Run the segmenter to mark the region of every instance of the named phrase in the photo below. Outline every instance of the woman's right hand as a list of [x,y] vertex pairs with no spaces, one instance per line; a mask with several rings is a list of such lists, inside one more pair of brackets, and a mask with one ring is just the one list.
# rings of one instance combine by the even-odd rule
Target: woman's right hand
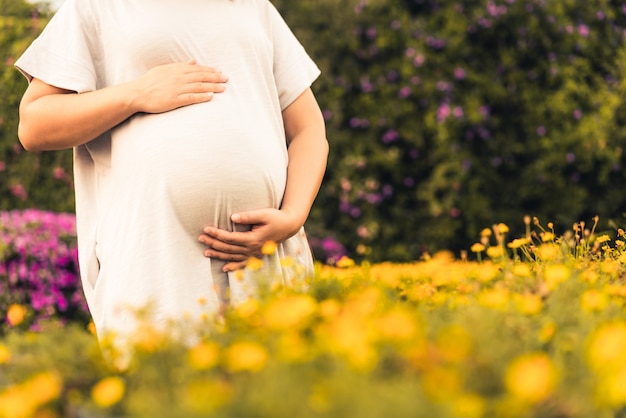
[[134,81],[79,94],[74,91],[56,87],[36,78],[32,79],[22,99],[20,106],[20,121],[18,135],[23,146],[28,150],[37,151],[66,149],[86,143],[121,123],[136,113],[161,113],[188,105],[212,100],[214,94],[223,92],[228,78],[214,68],[198,65],[193,59],[187,62],[168,64],[155,67]]
[[153,113],[161,113],[181,107],[211,100],[215,94],[224,92],[228,78],[217,69],[197,64],[194,59],[184,63],[175,63],[156,66],[139,78],[128,85],[135,93],[134,105],[138,112]]

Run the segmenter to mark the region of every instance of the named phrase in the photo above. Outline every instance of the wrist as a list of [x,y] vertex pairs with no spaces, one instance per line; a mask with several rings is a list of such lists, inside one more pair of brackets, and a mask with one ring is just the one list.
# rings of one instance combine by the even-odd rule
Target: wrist
[[289,230],[289,237],[294,235],[302,229],[309,213],[302,213],[302,211],[298,211],[288,207],[282,207],[280,210],[283,214],[287,216],[288,220]]

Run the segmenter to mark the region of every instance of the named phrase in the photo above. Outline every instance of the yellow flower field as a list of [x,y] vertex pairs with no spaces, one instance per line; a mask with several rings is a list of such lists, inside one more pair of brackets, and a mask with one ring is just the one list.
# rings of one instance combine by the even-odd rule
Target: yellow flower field
[[0,339],[0,418],[51,417],[425,417],[619,417],[626,413],[626,254],[622,229],[614,237],[578,227],[561,237],[535,223],[524,238],[508,239],[506,224],[485,231],[468,254],[457,257],[443,251],[410,264],[359,264],[345,258],[335,266],[318,265],[315,277],[287,289],[273,286],[269,277],[258,277],[268,285],[259,298],[229,309],[223,318],[207,319],[200,340],[188,347],[147,325],[139,335],[134,358],[120,369],[105,361],[91,332],[83,327],[50,323],[42,332],[23,331],[17,322],[26,314],[20,306],[7,313],[11,325]]

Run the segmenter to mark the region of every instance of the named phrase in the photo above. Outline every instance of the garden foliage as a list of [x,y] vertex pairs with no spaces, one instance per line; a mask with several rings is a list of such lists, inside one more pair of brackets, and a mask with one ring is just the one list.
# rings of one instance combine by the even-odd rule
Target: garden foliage
[[626,243],[623,229],[616,238],[594,232],[594,227],[580,225],[560,238],[537,222],[520,238],[509,240],[506,224],[485,230],[472,250],[485,257],[480,261],[457,260],[446,251],[426,260],[404,264],[356,264],[345,257],[334,267],[319,265],[314,280],[305,287],[282,288],[271,285],[272,277],[257,277],[270,285],[258,298],[228,309],[223,318],[207,317],[190,345],[173,338],[183,328],[159,329],[145,321],[134,335],[132,360],[122,364],[103,360],[94,337],[83,326],[48,324],[39,333],[31,333],[24,321],[25,306],[12,305],[6,313],[5,333],[0,335],[0,418],[57,417],[297,417],[408,417],[470,418],[489,417],[516,418],[529,417],[621,417],[626,410],[626,352],[626,324],[624,312],[626,304]]
[[[376,260],[415,260],[426,251],[462,248],[483,226],[502,221],[516,226],[527,212],[552,220],[565,229],[577,221],[599,215],[606,226],[622,223],[626,198],[618,185],[624,184],[625,53],[626,7],[618,0],[560,1],[534,0],[303,0],[299,1],[275,0],[276,4],[324,73],[314,86],[326,118],[331,151],[327,176],[309,221],[309,231],[314,237],[327,238],[342,244],[351,255]],[[7,64],[2,70],[2,119],[0,146],[0,208],[36,207],[61,211],[72,210],[70,153],[29,154],[21,152],[15,137],[17,104],[25,83],[10,64],[43,24],[20,10],[22,18],[3,16],[1,59]]]

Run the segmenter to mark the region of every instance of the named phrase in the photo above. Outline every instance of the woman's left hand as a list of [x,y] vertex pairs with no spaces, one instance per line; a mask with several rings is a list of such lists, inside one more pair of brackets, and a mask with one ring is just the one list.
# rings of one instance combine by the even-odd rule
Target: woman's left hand
[[233,232],[213,227],[205,227],[202,234],[197,239],[208,247],[204,252],[205,257],[215,258],[226,262],[222,271],[234,271],[244,268],[249,257],[262,257],[261,250],[264,244],[269,241],[280,243],[292,236],[300,230],[301,225],[296,225],[294,218],[284,211],[271,208],[238,213],[231,216],[231,220],[236,224],[252,226],[249,231],[241,232]]

